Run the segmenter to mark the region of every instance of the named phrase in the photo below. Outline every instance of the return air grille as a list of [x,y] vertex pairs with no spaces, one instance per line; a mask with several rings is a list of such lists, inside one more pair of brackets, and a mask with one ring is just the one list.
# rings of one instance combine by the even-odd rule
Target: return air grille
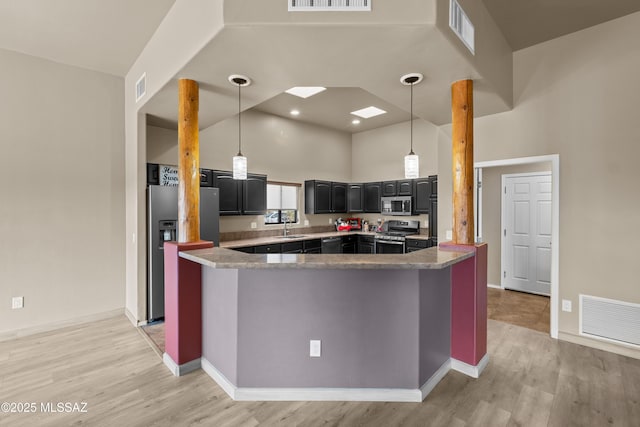
[[450,27],[472,53],[475,54],[475,30],[473,25],[468,17],[456,0],[450,0],[450,11],[449,16],[450,20],[449,23]]
[[289,5],[288,10],[291,11],[371,11],[371,0],[289,0]]
[[136,104],[146,93],[146,73],[143,73],[136,83],[135,89],[136,93]]
[[640,346],[640,304],[636,304],[620,301],[585,295],[580,295],[580,334],[585,335],[625,344],[631,344],[636,346]]

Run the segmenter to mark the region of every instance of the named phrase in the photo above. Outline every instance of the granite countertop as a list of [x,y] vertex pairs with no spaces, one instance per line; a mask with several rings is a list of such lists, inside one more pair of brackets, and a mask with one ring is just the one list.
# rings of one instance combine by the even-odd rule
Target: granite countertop
[[470,250],[451,251],[443,250],[435,247],[404,254],[248,254],[219,247],[206,249],[180,252],[180,257],[214,268],[229,269],[442,269],[475,255],[472,246]]

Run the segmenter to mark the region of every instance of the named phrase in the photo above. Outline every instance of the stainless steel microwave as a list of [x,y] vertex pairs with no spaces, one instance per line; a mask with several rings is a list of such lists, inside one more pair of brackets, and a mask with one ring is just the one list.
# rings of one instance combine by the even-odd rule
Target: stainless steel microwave
[[397,196],[395,197],[382,197],[381,200],[382,210],[382,214],[398,216],[407,215],[412,215],[412,196]]

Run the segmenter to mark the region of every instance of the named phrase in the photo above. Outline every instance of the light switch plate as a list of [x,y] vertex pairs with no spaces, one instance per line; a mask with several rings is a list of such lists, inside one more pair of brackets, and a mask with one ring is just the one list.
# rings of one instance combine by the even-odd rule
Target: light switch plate
[[333,224],[333,222],[334,222],[332,218],[329,218],[329,224]]
[[304,226],[309,226],[309,221],[310,220],[306,219],[304,221]]
[[572,312],[572,302],[571,300],[563,299],[562,302],[562,311],[567,312]]
[[257,227],[257,223],[255,222],[251,222],[250,227],[251,225],[251,229],[256,229]]
[[20,309],[24,307],[24,298],[22,297],[13,297],[12,300],[12,309]]
[[310,340],[310,357],[321,357],[321,340]]
[[445,236],[446,234],[446,240],[452,240],[452,230],[446,230]]

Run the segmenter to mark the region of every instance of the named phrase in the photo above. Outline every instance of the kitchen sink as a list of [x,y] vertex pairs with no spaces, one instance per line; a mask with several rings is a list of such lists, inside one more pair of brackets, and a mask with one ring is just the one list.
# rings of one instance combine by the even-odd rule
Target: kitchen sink
[[285,239],[291,239],[302,238],[307,237],[304,235],[289,235],[285,236],[280,236],[280,238]]

